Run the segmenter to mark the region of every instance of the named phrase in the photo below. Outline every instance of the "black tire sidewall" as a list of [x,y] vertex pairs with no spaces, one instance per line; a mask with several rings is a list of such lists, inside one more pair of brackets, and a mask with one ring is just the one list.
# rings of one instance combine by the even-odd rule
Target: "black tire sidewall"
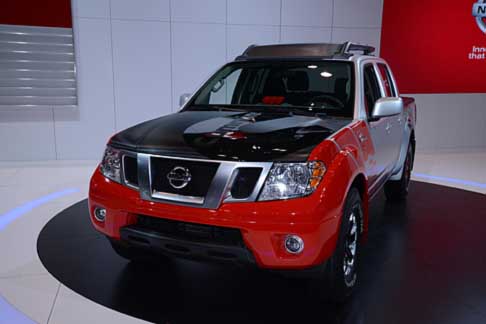
[[[387,200],[394,201],[398,201],[403,200],[407,197],[411,178],[411,174],[413,166],[413,160],[414,158],[413,153],[413,149],[411,143],[410,143],[407,149],[407,154],[404,163],[402,173],[400,180],[390,180],[386,183],[384,187],[385,193]],[[407,171],[407,163],[408,163],[410,167]]]
[[[404,168],[402,176],[402,184],[405,195],[408,194],[409,182],[410,184],[413,161],[413,158],[412,147],[410,143],[407,150],[407,155],[404,164]],[[404,169],[409,165],[409,169],[408,170]]]
[[[361,198],[358,189],[352,187],[347,196],[341,219],[341,223],[338,240],[335,251],[333,255],[328,262],[328,272],[326,275],[327,286],[330,287],[331,299],[338,302],[344,301],[352,292],[357,283],[360,259],[361,247],[360,243],[363,213]],[[345,250],[346,236],[350,228],[349,216],[356,208],[360,209],[357,216],[356,214],[358,225],[358,237],[356,249],[355,270],[355,276],[353,284],[349,286],[346,284],[343,266],[345,254]]]

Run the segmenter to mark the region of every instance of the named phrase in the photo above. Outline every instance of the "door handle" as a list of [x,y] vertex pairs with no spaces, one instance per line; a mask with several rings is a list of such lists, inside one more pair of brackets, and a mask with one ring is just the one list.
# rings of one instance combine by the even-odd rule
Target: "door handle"
[[398,122],[401,126],[402,121],[402,117],[400,117],[402,116],[398,117]]
[[385,128],[385,129],[388,135],[389,134],[390,134],[392,126],[393,125],[389,122],[388,122]]
[[360,141],[360,142],[364,142],[367,141],[368,137],[367,139],[367,136],[366,136],[361,133],[360,132],[358,136]]

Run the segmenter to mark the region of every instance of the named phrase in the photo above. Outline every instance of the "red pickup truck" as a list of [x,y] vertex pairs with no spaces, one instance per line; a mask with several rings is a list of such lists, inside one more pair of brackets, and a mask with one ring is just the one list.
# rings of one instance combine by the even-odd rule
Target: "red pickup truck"
[[250,46],[243,54],[221,68],[190,97],[185,96],[182,109],[176,113],[145,122],[120,132],[110,139],[102,161],[92,176],[89,195],[90,216],[94,227],[108,237],[115,251],[124,257],[134,261],[149,252],[179,257],[252,264],[265,269],[298,272],[317,269],[322,282],[336,300],[341,300],[350,295],[357,282],[359,254],[368,229],[370,200],[383,188],[389,201],[406,198],[414,159],[416,108],[413,98],[400,97],[393,74],[385,61],[371,55],[375,48],[349,43],[341,44],[309,44]]

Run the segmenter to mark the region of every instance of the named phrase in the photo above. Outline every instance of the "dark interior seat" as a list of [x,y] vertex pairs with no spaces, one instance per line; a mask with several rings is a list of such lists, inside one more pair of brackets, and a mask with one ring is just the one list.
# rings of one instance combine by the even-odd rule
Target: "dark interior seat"
[[286,99],[286,90],[280,73],[276,73],[268,78],[263,89],[262,96],[260,102],[267,104],[282,104]]
[[347,104],[346,100],[349,96],[347,94],[348,79],[346,78],[337,78],[335,81],[334,89],[335,91],[334,96],[340,100],[346,105]]
[[307,72],[303,71],[294,71],[284,76],[284,83],[286,87],[287,95],[287,103],[298,106],[307,106],[310,99],[309,86],[309,78]]

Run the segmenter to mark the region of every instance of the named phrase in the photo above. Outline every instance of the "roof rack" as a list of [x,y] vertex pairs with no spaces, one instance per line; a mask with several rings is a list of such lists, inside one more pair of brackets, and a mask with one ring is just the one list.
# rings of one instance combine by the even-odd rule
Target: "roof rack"
[[362,45],[350,42],[346,42],[341,44],[331,43],[319,43],[297,44],[288,44],[266,45],[259,46],[255,45],[251,45],[244,51],[242,55],[238,56],[235,60],[262,59],[293,58],[313,58],[317,57],[324,58],[348,58],[356,54],[371,55],[375,50],[374,46]]
[[343,48],[344,50],[342,54],[352,54],[355,52],[360,52],[364,55],[370,55],[375,52],[375,47],[374,47],[367,45],[363,45],[355,43],[349,42],[345,42]]

